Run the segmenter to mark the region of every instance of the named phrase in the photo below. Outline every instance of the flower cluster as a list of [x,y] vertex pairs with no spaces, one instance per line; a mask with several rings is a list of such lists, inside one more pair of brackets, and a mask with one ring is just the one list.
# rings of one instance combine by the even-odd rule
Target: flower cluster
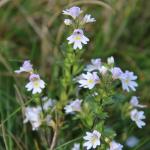
[[[27,73],[29,81],[25,87],[28,91],[32,91],[32,96],[34,100],[34,105],[25,107],[24,112],[25,120],[24,118],[24,123],[30,122],[32,126],[32,130],[37,130],[43,125],[52,126],[54,135],[52,138],[52,147],[49,149],[54,149],[56,143],[60,143],[58,142],[54,141],[58,139],[57,134],[63,131],[61,128],[66,122],[67,118],[74,117],[73,120],[81,121],[79,127],[82,127],[82,130],[85,129],[86,136],[82,135],[83,145],[80,143],[75,143],[71,149],[72,150],[80,150],[81,147],[88,150],[91,149],[95,149],[100,146],[104,147],[108,150],[122,150],[124,146],[114,140],[116,135],[115,131],[111,128],[111,132],[108,132],[108,128],[105,124],[105,119],[107,119],[108,113],[104,109],[106,105],[108,106],[114,103],[118,87],[122,91],[128,92],[135,91],[138,86],[137,81],[136,83],[137,77],[133,72],[126,70],[125,72],[119,67],[115,65],[115,61],[113,56],[107,58],[107,62],[102,62],[101,58],[92,59],[90,64],[86,65],[82,73],[78,76],[74,78],[74,76],[78,75],[81,70],[77,71],[77,73],[71,74],[77,70],[78,70],[77,66],[73,64],[68,64],[71,62],[75,62],[76,57],[72,57],[71,53],[75,54],[72,50],[69,54],[65,56],[68,57],[64,60],[66,68],[64,66],[64,75],[61,83],[60,94],[56,95],[59,100],[57,103],[53,100],[46,97],[41,98],[42,91],[45,87],[45,83],[40,77],[40,75],[35,72],[32,65],[29,60],[24,61],[20,69],[14,72],[18,74],[23,73]],[[63,14],[71,17],[64,20],[65,25],[69,26],[73,28],[73,32],[67,39],[69,44],[73,44],[73,49],[82,49],[83,45],[88,43],[89,39],[84,35],[83,28],[86,23],[91,23],[97,21],[89,14],[83,15],[83,11],[79,7],[75,6],[69,9],[63,10]],[[130,116],[131,120],[135,122],[138,127],[141,128],[145,125],[144,118],[145,120],[144,111],[138,111],[139,108],[144,108],[147,106],[139,104],[138,98],[134,96],[130,99],[130,104],[126,103],[129,107],[127,115],[130,111]],[[74,88],[74,85],[67,85],[70,84],[74,84],[78,83],[78,88]],[[132,147],[136,142],[133,143],[128,141],[127,143]],[[65,128],[69,128],[69,125],[63,127]],[[72,99],[74,100],[70,101],[67,99]],[[72,129],[73,124],[70,128]],[[78,98],[83,97],[80,99]]]
[[69,44],[73,44],[73,49],[78,49],[76,48],[82,49],[82,44],[87,44],[89,41],[89,39],[84,35],[83,28],[86,23],[91,23],[96,21],[94,17],[93,19],[90,14],[86,14],[84,17],[82,14],[83,11],[78,7],[74,6],[69,9],[63,10],[63,14],[66,15],[70,16],[72,18],[68,19],[65,19],[64,21],[65,25],[70,26],[74,27],[73,28],[73,32],[67,39]]
[[143,128],[141,127],[145,126],[145,122],[142,120],[145,119],[144,111],[138,111],[137,108],[143,108],[147,106],[145,105],[143,105],[139,104],[138,98],[136,96],[132,96],[131,101],[130,99],[130,104],[133,109],[131,110],[130,114],[131,120],[135,122],[138,127],[139,128]]
[[135,91],[138,84],[134,81],[138,78],[137,77],[133,72],[127,71],[123,72],[119,67],[115,67],[114,64],[114,59],[113,57],[109,57],[107,60],[107,63],[103,63],[100,58],[94,59],[91,60],[91,64],[87,65],[85,69],[86,73],[82,73],[77,79],[77,81],[80,85],[78,86],[81,87],[85,88],[92,89],[96,86],[95,85],[99,83],[99,85],[101,81],[100,81],[102,77],[110,75],[112,80],[120,80],[122,84],[122,88],[123,90],[128,92],[131,91]]
[[29,83],[25,85],[27,86],[25,86],[27,89],[27,91],[32,91],[32,94],[40,93],[43,91],[41,90],[45,88],[45,83],[42,79],[41,81],[39,74],[34,73],[34,71],[32,66],[33,66],[30,62],[29,60],[25,60],[21,67],[20,68],[20,69],[15,71],[15,73],[19,74],[25,72],[29,74]]
[[[82,88],[86,88],[90,90],[95,89],[101,88],[101,84],[108,84],[103,82],[106,80],[109,80],[112,85],[114,81],[115,83],[115,80],[120,81],[123,90],[128,92],[133,91],[135,91],[138,85],[136,82],[137,77],[134,73],[127,70],[128,71],[123,72],[121,68],[115,66],[115,62],[113,57],[112,56],[107,59],[107,63],[102,62],[100,58],[94,59],[91,60],[91,63],[86,66],[84,70],[85,72],[80,75],[77,77],[76,77],[75,81],[79,83],[79,87]],[[94,149],[98,146],[100,145],[100,141],[101,133],[95,130],[91,133],[89,132],[85,133],[87,134],[84,138],[86,141],[83,146],[89,149],[93,148]],[[146,124],[141,120],[144,119],[145,119],[144,112],[142,111],[138,111],[137,109],[133,109],[130,113],[131,119],[136,122],[137,126],[140,128]],[[123,147],[124,146],[112,140],[113,141],[109,142],[109,150],[122,150]],[[136,96],[133,96],[130,102],[130,104],[132,107],[133,108],[143,108],[146,106],[144,105],[140,105]],[[95,93],[97,94],[93,94],[94,96],[101,95],[96,92]]]
[[[27,106],[24,110],[24,114],[25,118],[23,122],[25,123],[30,122],[32,126],[32,130],[38,130],[39,127],[43,124],[51,125],[50,124],[51,120],[50,109],[55,106],[55,101],[47,97],[43,97],[40,101],[41,105],[37,104],[37,106]],[[41,93],[42,91],[45,87],[45,83],[42,79],[41,81],[39,74],[35,73],[34,68],[33,70],[33,65],[31,64],[29,60],[25,60],[20,69],[15,71],[15,73],[19,74],[24,72],[28,74],[29,79],[29,83],[26,84],[27,91],[32,91],[32,95],[33,94]],[[47,114],[44,117],[43,112],[44,110],[44,114]]]
[[[46,124],[46,125],[50,126],[50,125],[52,118],[50,114],[51,109],[54,107],[55,103],[55,101],[51,99],[47,98],[49,97],[45,97],[43,98],[42,99],[42,104],[43,102],[42,106],[40,105],[29,107],[31,106],[26,107],[24,111],[25,116],[24,123],[30,122],[32,126],[32,130],[38,130],[38,129],[42,124]],[[46,115],[44,117],[43,114],[43,110]]]
[[[32,130],[38,130],[38,129],[42,124],[46,124],[47,126],[51,126],[50,125],[52,118],[50,114],[51,110],[54,106],[54,100],[50,99],[47,97],[43,97],[42,100],[42,106],[40,105],[35,106],[37,107],[33,106],[32,107],[30,106],[26,107],[24,111],[25,118],[23,122],[25,123],[30,122],[32,126]],[[43,114],[43,110],[46,115],[44,117]]]

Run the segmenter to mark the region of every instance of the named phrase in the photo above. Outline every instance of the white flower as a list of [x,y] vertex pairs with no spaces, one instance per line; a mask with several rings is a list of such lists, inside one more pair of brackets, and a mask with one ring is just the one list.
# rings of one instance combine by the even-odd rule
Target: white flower
[[128,92],[131,90],[136,91],[135,87],[139,86],[138,85],[134,80],[138,79],[137,78],[137,76],[135,76],[133,72],[125,71],[125,73],[122,73],[120,77],[122,84],[123,91],[124,90]]
[[107,63],[110,65],[114,64],[114,57],[112,56],[107,59]]
[[83,137],[84,141],[85,139],[86,141],[83,146],[88,148],[85,148],[88,150],[92,148],[94,149],[101,144],[100,141],[101,133],[97,132],[99,131],[94,130],[93,132],[86,132],[86,136]]
[[94,87],[98,82],[99,84],[99,80],[100,80],[97,74],[97,72],[92,72],[94,73],[87,72],[87,74],[85,74],[83,73],[78,81],[79,85],[80,83],[79,87],[82,87],[90,89],[94,88]]
[[83,19],[83,23],[88,23],[95,22],[96,21],[94,17],[93,19],[90,14],[86,14]]
[[110,149],[108,150],[122,150],[123,146],[122,144],[121,146],[121,144],[114,141],[113,140],[110,144]]
[[136,146],[139,142],[139,139],[138,138],[134,136],[131,136],[127,139],[126,144],[127,146],[132,148],[132,147]]
[[48,96],[44,96],[43,98],[42,96],[43,105],[43,109],[47,111],[48,109],[54,106],[55,102],[56,101],[52,99],[47,97]]
[[90,71],[100,70],[101,66],[101,59],[91,59],[91,64],[87,65],[85,69],[85,71],[92,72]]
[[79,29],[75,29],[72,35],[67,38],[67,39],[69,42],[67,43],[72,44],[73,43],[74,44],[73,47],[75,49],[80,48],[78,49],[82,49],[82,42],[84,44],[88,44],[86,43],[90,40],[85,36],[84,37],[83,30]]
[[43,107],[43,109],[47,111],[49,108],[54,106],[54,101],[52,99],[48,99],[48,100],[44,102]]
[[25,116],[24,123],[27,123],[29,121],[30,122],[32,126],[32,130],[37,130],[41,124],[40,116],[41,108],[42,107],[26,107],[25,110]]
[[33,72],[32,63],[31,65],[30,60],[25,60],[21,67],[20,68],[20,69],[15,71],[15,73],[19,74],[23,72],[32,73]]
[[103,66],[102,65],[99,71],[102,75],[105,75],[107,73],[108,69],[107,67]]
[[80,150],[80,144],[79,143],[75,143],[72,149],[70,150]]
[[70,25],[72,24],[72,20],[70,19],[65,19],[64,21],[65,25],[69,26]]
[[67,114],[74,114],[74,112],[80,112],[81,110],[81,106],[82,100],[78,99],[74,100],[76,101],[69,102],[71,103],[69,104],[64,107],[66,115]]
[[131,106],[133,107],[137,107],[142,108],[146,107],[146,105],[141,105],[140,106],[139,101],[137,96],[132,96],[132,97],[130,101]]
[[30,91],[32,90],[32,94],[41,93],[43,88],[45,88],[45,82],[42,80],[40,78],[38,74],[31,74],[29,78],[30,80],[30,82],[25,86],[29,92]]
[[123,72],[122,71],[119,67],[115,67],[111,69],[112,77],[115,81],[115,79],[120,79],[120,75],[121,76]]
[[139,111],[136,109],[135,109],[130,112],[130,116],[132,121],[135,121],[136,125],[137,123],[138,128],[142,128],[142,126],[145,126],[145,122],[141,119],[145,119],[144,112],[145,111]]
[[76,19],[76,17],[78,17],[82,12],[82,11],[79,7],[73,6],[75,7],[71,7],[70,9],[63,10],[63,14],[65,15],[69,15],[70,16],[74,19]]

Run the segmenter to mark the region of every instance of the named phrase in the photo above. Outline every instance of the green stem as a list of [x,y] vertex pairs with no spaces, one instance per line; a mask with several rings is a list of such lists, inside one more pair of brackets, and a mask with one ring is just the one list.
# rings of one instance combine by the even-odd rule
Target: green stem
[[71,88],[72,90],[72,78],[74,74],[74,73],[73,69],[76,62],[76,56],[73,49],[71,48],[73,47],[69,47],[66,52],[66,54],[63,67],[63,76],[61,82],[62,85],[61,90],[60,99],[63,105],[65,105],[67,102],[69,98],[70,92],[69,92]]

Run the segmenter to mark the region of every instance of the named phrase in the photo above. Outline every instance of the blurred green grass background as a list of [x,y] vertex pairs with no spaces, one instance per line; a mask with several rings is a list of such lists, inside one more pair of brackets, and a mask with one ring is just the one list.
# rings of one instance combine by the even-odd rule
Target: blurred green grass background
[[22,122],[22,118],[20,106],[22,106],[28,101],[28,95],[24,94],[25,93],[24,84],[25,86],[24,76],[16,76],[13,71],[18,68],[22,61],[26,59],[30,59],[34,65],[40,72],[41,75],[45,78],[48,85],[48,94],[54,97],[58,94],[56,89],[59,84],[55,86],[59,77],[59,72],[63,59],[61,51],[61,46],[66,40],[68,30],[64,26],[63,21],[64,17],[61,13],[63,9],[73,5],[78,5],[82,7],[87,13],[91,13],[96,19],[96,23],[87,26],[86,30],[86,34],[91,40],[83,57],[84,61],[88,62],[91,58],[95,58],[99,57],[105,59],[109,56],[113,55],[115,57],[116,63],[124,69],[133,70],[139,77],[138,81],[139,85],[136,95],[140,96],[141,102],[149,106],[146,111],[147,121],[146,119],[147,126],[141,130],[133,129],[132,134],[138,137],[141,141],[135,150],[150,150],[150,140],[149,136],[150,130],[150,120],[148,116],[150,115],[149,105],[150,95],[149,97],[150,87],[150,20],[150,15],[149,11],[150,7],[150,1],[134,0],[105,0],[105,5],[101,6],[101,1],[95,0],[81,0],[77,1],[73,0],[1,0],[0,3],[0,119],[1,123],[7,118],[7,121],[3,124],[1,124],[0,132],[0,150],[21,150],[38,149],[42,144],[37,133],[27,132],[26,126]]

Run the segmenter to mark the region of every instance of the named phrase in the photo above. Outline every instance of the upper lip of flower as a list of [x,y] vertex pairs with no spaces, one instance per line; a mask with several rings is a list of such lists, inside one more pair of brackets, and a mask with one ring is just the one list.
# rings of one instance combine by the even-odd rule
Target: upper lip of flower
[[82,11],[79,7],[75,6],[74,6],[69,9],[63,10],[63,14],[68,15],[70,15],[73,19],[77,19],[75,18],[78,17],[82,12]]

